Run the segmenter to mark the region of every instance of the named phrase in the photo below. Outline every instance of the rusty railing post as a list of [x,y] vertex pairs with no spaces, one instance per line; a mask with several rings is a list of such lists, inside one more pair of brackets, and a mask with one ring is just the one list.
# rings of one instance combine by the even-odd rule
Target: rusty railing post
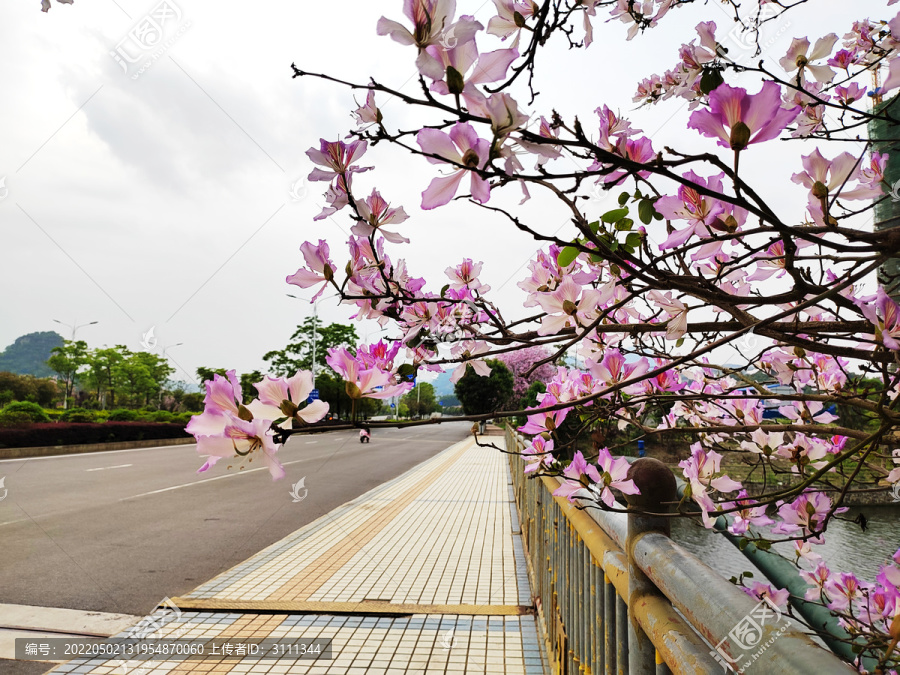
[[639,675],[656,672],[655,647],[638,623],[634,608],[651,596],[662,595],[653,583],[636,565],[633,553],[634,546],[646,533],[660,533],[670,536],[670,523],[668,517],[648,514],[665,514],[677,500],[677,488],[674,474],[664,463],[656,459],[644,457],[633,462],[629,468],[627,477],[632,480],[640,491],[639,495],[625,495],[629,508],[646,513],[628,513],[626,548],[629,584],[628,661],[630,675]]

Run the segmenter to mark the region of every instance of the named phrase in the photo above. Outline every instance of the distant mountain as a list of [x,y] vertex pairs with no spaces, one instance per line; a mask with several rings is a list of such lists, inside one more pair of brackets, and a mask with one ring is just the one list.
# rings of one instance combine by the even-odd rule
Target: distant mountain
[[46,364],[53,348],[63,346],[64,340],[60,335],[53,331],[35,332],[19,337],[0,354],[0,372],[10,372],[18,374],[29,374],[39,377],[47,377],[55,374]]

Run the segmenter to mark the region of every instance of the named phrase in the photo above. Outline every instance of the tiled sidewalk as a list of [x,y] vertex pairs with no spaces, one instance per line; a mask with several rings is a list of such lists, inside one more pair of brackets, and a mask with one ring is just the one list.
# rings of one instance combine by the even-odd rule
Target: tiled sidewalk
[[[333,639],[333,659],[315,661],[290,658],[260,661],[170,661],[145,664],[142,673],[329,674],[451,673],[543,675],[545,671],[515,512],[504,454],[492,449],[478,448],[471,438],[451,447],[403,475],[353,500],[175,601],[183,614],[160,630],[159,637],[180,635],[180,639],[261,637],[291,639],[329,637]],[[98,659],[64,664],[51,672],[104,675],[124,672],[117,663]]]

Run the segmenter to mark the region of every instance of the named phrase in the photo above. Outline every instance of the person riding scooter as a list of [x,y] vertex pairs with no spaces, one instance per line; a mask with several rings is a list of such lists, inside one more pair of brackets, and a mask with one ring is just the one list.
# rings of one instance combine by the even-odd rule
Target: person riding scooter
[[371,436],[369,429],[366,426],[360,429],[359,439],[361,443],[369,443]]

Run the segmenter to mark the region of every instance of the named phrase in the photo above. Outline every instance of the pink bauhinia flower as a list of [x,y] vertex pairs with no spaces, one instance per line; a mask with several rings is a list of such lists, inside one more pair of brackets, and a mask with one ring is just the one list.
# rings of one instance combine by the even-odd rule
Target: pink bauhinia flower
[[849,106],[854,102],[863,98],[866,93],[866,89],[855,82],[847,86],[839,86],[835,87],[834,92],[837,99],[843,104]]
[[414,386],[411,382],[395,383],[393,374],[377,367],[363,368],[363,364],[345,348],[330,348],[325,362],[345,380],[345,387],[347,395],[352,399],[368,398],[385,399],[404,394]]
[[689,309],[684,303],[677,299],[672,297],[671,290],[663,294],[653,289],[649,294],[649,300],[655,304],[668,315],[668,320],[666,324],[666,339],[671,340],[678,340],[685,334],[687,327],[687,314]]
[[589,497],[590,495],[585,484],[584,477],[588,479],[587,483],[601,483],[601,477],[597,467],[587,462],[580,451],[574,454],[573,459],[563,472],[564,476],[570,480],[565,480],[562,485],[553,492],[553,496],[565,496],[570,503],[579,497]]
[[323,292],[328,283],[333,280],[335,267],[329,256],[330,252],[327,242],[320,239],[318,245],[306,242],[300,246],[306,263],[306,267],[302,267],[296,272],[286,278],[287,283],[306,289],[321,283],[321,287],[311,300],[315,301]]
[[531,442],[523,451],[523,457],[527,463],[524,469],[525,474],[534,473],[544,466],[549,467],[553,464],[555,460],[553,456],[554,444],[553,440],[546,440],[543,436],[539,435],[533,438]]
[[817,40],[811,52],[808,38],[794,38],[786,55],[778,61],[787,74],[799,69],[798,76],[806,70],[812,73],[813,77],[820,83],[828,83],[834,78],[835,73],[828,65],[815,65],[810,62],[830,56],[833,48],[838,39],[837,34],[831,33]]
[[758,600],[769,599],[777,608],[786,608],[790,594],[787,589],[777,590],[770,585],[759,582],[754,582],[750,588],[742,588],[742,590],[750,596]]
[[[791,503],[779,502],[778,513],[782,521],[772,529],[772,533],[783,534],[792,534],[800,532],[815,544],[823,543],[821,535],[813,536],[821,526],[824,518],[832,508],[832,503],[829,497],[820,492],[805,492],[798,496]],[[836,509],[835,514],[847,512],[846,506]]]
[[[619,136],[615,147],[612,152],[632,162],[640,164],[647,164],[657,156],[653,148],[651,140],[645,136],[635,139]],[[635,173],[642,178],[647,178],[650,171],[630,171],[624,168],[620,168],[613,171],[602,178],[602,183],[617,183],[631,173]],[[603,165],[596,162],[587,168],[592,171]]]
[[882,342],[887,349],[900,350],[900,307],[884,290],[883,286],[879,285],[874,298],[857,299],[857,305],[863,314],[875,327],[875,339]]
[[537,301],[546,313],[538,330],[538,335],[546,335],[555,334],[566,327],[584,325],[593,320],[597,307],[608,299],[609,293],[590,288],[583,289],[569,276],[565,276],[557,289],[549,293],[541,293],[536,296]]
[[817,148],[810,155],[801,157],[805,172],[792,174],[792,181],[810,189],[809,200],[809,210],[815,221],[821,225],[825,226],[829,202],[836,197],[848,200],[867,200],[882,195],[882,189],[877,186],[859,185],[852,189],[847,188],[849,183],[860,179],[860,159],[847,152],[843,152],[832,160],[827,160]]
[[469,366],[481,377],[488,377],[493,369],[482,359],[473,357],[489,352],[489,348],[487,344],[483,342],[466,341],[454,347],[454,355],[459,355],[464,359],[453,371],[450,378],[451,382],[455,385],[466,373]]
[[356,201],[356,207],[362,220],[356,223],[350,230],[358,236],[368,237],[377,231],[387,240],[393,243],[409,243],[408,239],[396,233],[383,229],[383,225],[398,224],[407,220],[408,216],[402,206],[395,208],[390,208],[390,204],[383,198],[377,190],[373,189],[371,195],[364,201]]
[[374,96],[375,92],[371,88],[368,92],[365,103],[354,111],[353,114],[356,118],[358,126],[362,126],[368,124],[380,123],[382,118],[381,112],[375,104]]
[[246,406],[253,415],[254,419],[259,418],[273,421],[283,418],[288,418],[282,426],[293,428],[295,419],[310,424],[320,421],[328,413],[329,405],[326,401],[314,400],[304,407],[299,408],[308,398],[313,388],[312,372],[299,370],[294,376],[287,378],[267,376],[261,382],[253,383],[259,394],[259,398]]
[[380,342],[369,345],[361,345],[357,348],[356,359],[360,361],[364,368],[378,368],[382,370],[389,371],[393,370],[394,362],[401,346],[400,341],[389,344],[383,340],[378,341]]
[[[542,412],[527,416],[527,420],[526,424],[518,428],[521,433],[529,435],[555,431],[562,423],[571,409],[565,408],[560,410]],[[550,407],[560,402],[553,397],[548,395],[541,399],[540,407]],[[529,408],[530,411],[536,408]]]
[[733,519],[728,527],[728,531],[735,535],[743,535],[747,533],[751,526],[758,527],[771,525],[775,522],[766,515],[766,505],[754,506],[755,502],[749,498],[746,490],[742,490],[738,493],[736,501],[724,504],[725,509],[740,508],[732,514]]
[[388,35],[397,42],[404,45],[415,45],[421,50],[427,46],[439,42],[445,29],[449,28],[455,14],[456,6],[456,0],[404,0],[403,14],[414,23],[412,31],[395,21],[382,17],[378,21],[376,29],[378,35]]
[[515,38],[512,44],[513,48],[517,47],[521,31],[524,27],[526,20],[537,14],[538,8],[533,0],[522,2],[514,0],[492,0],[498,13],[488,22],[487,33],[499,37],[504,41],[515,33]]
[[617,349],[609,348],[605,352],[602,360],[599,363],[587,358],[586,364],[588,369],[594,377],[600,380],[608,387],[644,374],[649,370],[649,363],[645,357],[630,363],[626,362],[625,356]]
[[213,380],[205,383],[207,393],[204,400],[204,410],[202,414],[193,416],[186,426],[186,432],[196,436],[203,435],[213,435],[222,433],[229,419],[239,415],[239,409],[243,401],[241,387],[234,370],[228,370],[225,377],[216,374]]
[[466,22],[469,27],[461,38],[455,26],[447,32],[448,40],[429,46],[421,53],[417,63],[420,72],[433,80],[431,90],[443,95],[462,95],[466,102],[470,112],[481,115],[486,113],[485,98],[475,85],[496,82],[505,78],[509,66],[519,55],[515,49],[501,49],[479,55],[474,37],[476,31],[483,28],[472,16],[461,17],[460,24]]
[[726,475],[717,476],[720,472],[720,464],[723,456],[713,451],[705,452],[699,442],[691,445],[692,453],[690,458],[679,463],[685,478],[690,484],[690,491],[691,497],[701,508],[704,525],[710,529],[716,520],[709,513],[716,510],[715,502],[707,494],[708,489],[726,492],[741,490],[743,486],[738,482],[731,479]]
[[474,263],[470,258],[465,258],[461,264],[454,268],[450,267],[446,268],[445,273],[450,279],[450,288],[455,290],[468,289],[474,292],[485,293],[490,290],[490,286],[481,283],[478,278],[482,270],[483,262]]
[[233,417],[219,435],[201,435],[197,437],[197,452],[207,457],[207,461],[197,472],[205,472],[223,458],[232,457],[240,458],[239,468],[243,469],[256,458],[261,456],[273,479],[278,480],[285,476],[285,470],[276,457],[279,446],[275,444],[270,420],[256,419],[249,421]]
[[745,149],[748,145],[775,139],[800,113],[800,107],[786,108],[781,107],[781,87],[774,82],[766,81],[759,93],[751,95],[744,89],[721,84],[709,94],[710,109],[695,111],[689,119],[688,127],[695,129],[705,136],[718,139],[718,145],[738,151]]
[[309,181],[331,181],[337,176],[364,172],[369,170],[373,167],[365,167],[353,166],[353,162],[361,158],[367,148],[367,141],[357,140],[347,144],[341,141],[329,142],[324,139],[320,139],[320,149],[311,148],[305,152],[313,163],[325,168],[316,168],[308,176]]
[[808,601],[819,601],[823,592],[825,584],[829,579],[831,573],[829,569],[823,562],[819,562],[816,567],[811,573],[800,569],[799,574],[810,587],[805,593],[805,599]]
[[428,210],[447,204],[455,195],[464,176],[470,173],[470,186],[473,199],[481,203],[486,203],[490,196],[490,185],[488,181],[480,177],[475,170],[484,168],[489,160],[490,143],[478,137],[477,132],[467,123],[457,122],[448,134],[435,129],[422,129],[417,136],[417,141],[423,152],[437,157],[427,156],[428,161],[433,164],[452,162],[457,165],[451,175],[433,179],[430,185],[422,194],[422,208]]
[[871,588],[871,584],[860,580],[853,573],[841,573],[831,575],[824,585],[825,592],[832,599],[827,608],[832,610],[854,612],[856,603],[865,598],[865,591]]
[[602,486],[600,493],[601,500],[610,508],[615,507],[615,496],[610,489],[616,489],[625,494],[635,495],[640,493],[633,480],[627,478],[628,469],[630,465],[625,457],[613,458],[607,448],[599,450],[597,463],[601,471],[600,479],[595,482]]

